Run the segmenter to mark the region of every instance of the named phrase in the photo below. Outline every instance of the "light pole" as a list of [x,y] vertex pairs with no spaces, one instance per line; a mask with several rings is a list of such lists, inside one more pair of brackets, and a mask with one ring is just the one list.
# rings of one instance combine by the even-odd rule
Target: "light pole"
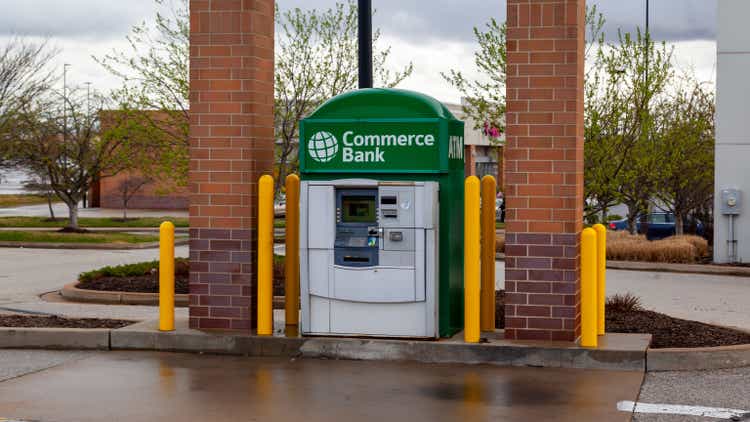
[[67,70],[71,65],[66,63],[64,64],[63,81],[63,134],[62,132],[63,139],[64,143],[66,139],[67,125],[67,116],[66,112],[67,102]]
[[373,88],[372,52],[372,9],[371,0],[358,0],[358,37],[359,59],[359,88]]
[[645,27],[645,36],[646,42],[645,44],[646,48],[645,55],[646,53],[645,61],[646,65],[645,72],[645,81],[646,89],[648,89],[649,74],[650,54],[650,0],[646,0]]
[[85,84],[87,87],[87,122],[90,118],[90,91],[92,83],[93,82],[85,82]]

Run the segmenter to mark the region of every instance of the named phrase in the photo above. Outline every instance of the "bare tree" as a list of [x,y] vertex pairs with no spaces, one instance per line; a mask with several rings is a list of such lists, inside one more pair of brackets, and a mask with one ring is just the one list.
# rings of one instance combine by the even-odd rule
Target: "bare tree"
[[53,73],[45,67],[57,54],[57,50],[49,47],[46,41],[36,43],[17,37],[13,37],[0,50],[0,165],[7,163],[10,145],[11,128],[19,117],[18,113],[27,104],[47,91],[55,79]]
[[76,89],[64,96],[55,94],[37,99],[25,105],[18,115],[10,141],[10,157],[13,162],[48,180],[52,191],[68,206],[69,216],[68,231],[80,231],[78,223],[78,205],[94,182],[101,177],[110,177],[133,167],[136,154],[130,151],[131,146],[126,138],[100,131],[99,114],[106,104],[102,97],[95,95],[89,102],[86,95]]
[[145,186],[153,182],[151,178],[140,176],[136,176],[128,175],[118,186],[118,191],[122,199],[123,211],[123,221],[127,221],[127,211],[130,200]]

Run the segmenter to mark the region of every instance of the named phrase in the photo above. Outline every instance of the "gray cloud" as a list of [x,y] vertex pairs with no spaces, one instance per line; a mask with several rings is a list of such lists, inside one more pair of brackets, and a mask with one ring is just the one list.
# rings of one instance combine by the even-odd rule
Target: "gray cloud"
[[[152,16],[155,9],[154,0],[0,0],[0,34],[17,34],[72,38],[121,39],[133,24]],[[377,12],[373,23],[390,37],[416,43],[443,40],[462,42],[473,42],[473,27],[482,26],[492,17],[502,21],[505,17],[505,0],[373,0]],[[651,0],[651,32],[655,38],[670,41],[677,41],[715,38],[716,12],[716,0]],[[645,15],[645,0],[589,0],[589,4],[596,4],[607,19],[607,35],[613,38],[618,28],[633,32],[637,26],[643,26]],[[342,0],[278,0],[279,8],[327,8]]]
[[[716,0],[650,0],[650,31],[654,39],[667,41],[714,40],[716,36]],[[637,27],[645,28],[645,8],[646,0],[595,0],[588,3],[597,5],[599,11],[603,13],[607,21],[605,31],[610,39],[616,37],[617,29],[621,27],[624,32],[634,32]]]
[[[378,10],[373,23],[390,36],[413,42],[428,41],[437,39],[470,42],[474,40],[472,28],[476,26],[482,27],[492,16],[501,21],[505,19],[506,11],[506,0],[373,0],[373,7]],[[670,41],[679,41],[715,38],[716,12],[716,0],[651,0],[651,30],[654,38]],[[590,0],[588,4],[595,4],[605,16],[607,23],[605,30],[611,39],[615,38],[618,27],[633,33],[638,26],[643,27],[645,20],[645,0]],[[298,7],[303,8],[328,8],[335,4],[334,0],[277,0],[281,9]]]
[[0,0],[0,34],[12,34],[48,37],[102,39],[121,38],[128,33],[132,25],[152,15],[155,9],[154,0]]

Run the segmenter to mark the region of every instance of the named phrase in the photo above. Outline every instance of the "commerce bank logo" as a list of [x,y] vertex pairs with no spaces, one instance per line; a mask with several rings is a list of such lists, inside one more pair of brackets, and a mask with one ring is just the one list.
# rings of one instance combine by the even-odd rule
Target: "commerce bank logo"
[[326,163],[332,160],[337,155],[339,148],[338,142],[335,136],[329,132],[319,131],[310,138],[308,142],[308,152],[311,158],[316,161],[322,163]]

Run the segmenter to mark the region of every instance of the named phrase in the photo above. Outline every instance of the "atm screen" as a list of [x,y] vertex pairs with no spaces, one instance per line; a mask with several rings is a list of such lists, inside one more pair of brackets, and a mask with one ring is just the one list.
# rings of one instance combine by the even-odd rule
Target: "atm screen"
[[352,196],[346,195],[341,198],[342,202],[342,221],[346,223],[372,223],[376,222],[376,213],[375,206],[376,200],[375,196]]

